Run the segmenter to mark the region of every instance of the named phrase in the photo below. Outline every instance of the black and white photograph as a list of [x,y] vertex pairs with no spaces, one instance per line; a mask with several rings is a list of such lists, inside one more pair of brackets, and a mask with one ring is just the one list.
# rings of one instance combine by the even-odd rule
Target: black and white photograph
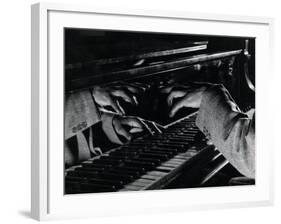
[[64,138],[65,194],[71,194],[150,190],[231,186],[255,184],[255,38],[167,33],[64,28]]

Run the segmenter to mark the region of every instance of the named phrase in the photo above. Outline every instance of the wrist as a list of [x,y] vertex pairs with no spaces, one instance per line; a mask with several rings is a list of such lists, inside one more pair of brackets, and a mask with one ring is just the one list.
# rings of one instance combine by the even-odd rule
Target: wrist
[[103,113],[101,117],[102,117],[102,127],[103,131],[108,138],[112,143],[115,143],[121,145],[122,143],[122,142],[119,138],[116,131],[115,126],[116,117],[117,115],[113,113]]

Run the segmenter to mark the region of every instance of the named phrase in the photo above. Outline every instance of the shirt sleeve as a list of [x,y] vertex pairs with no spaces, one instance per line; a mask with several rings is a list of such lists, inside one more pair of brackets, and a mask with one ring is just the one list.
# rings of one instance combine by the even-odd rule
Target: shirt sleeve
[[100,121],[100,115],[92,96],[90,90],[83,90],[85,91],[81,91],[67,95],[65,102],[65,139],[68,139],[80,132],[90,127],[96,123]]
[[90,158],[91,156],[91,145],[89,141],[85,135],[85,131],[100,121],[100,115],[98,110],[92,97],[90,90],[84,90],[67,95],[65,101],[65,120],[64,124],[65,140],[64,152],[65,164],[69,166],[73,164]]
[[120,145],[124,144],[123,143],[120,139],[118,135],[115,130],[113,123],[113,120],[116,114],[112,113],[108,113],[104,112],[101,117],[102,123],[102,127],[103,131],[107,137],[110,142]]
[[196,123],[200,130],[208,137],[209,137],[214,144],[230,163],[242,174],[250,178],[255,178],[255,116],[249,116],[246,114],[241,112],[228,92],[222,85],[214,85],[214,86],[207,88],[203,94],[203,96],[197,118]]

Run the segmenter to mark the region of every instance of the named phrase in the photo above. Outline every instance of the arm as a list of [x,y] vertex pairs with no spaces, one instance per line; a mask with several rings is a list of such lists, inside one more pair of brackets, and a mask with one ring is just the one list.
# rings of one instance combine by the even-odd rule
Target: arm
[[85,90],[85,91],[76,92],[66,96],[65,103],[65,139],[68,139],[80,132],[90,127],[96,123],[100,121],[100,114],[96,106],[90,91],[89,90]]
[[190,107],[199,108],[199,112],[197,118],[196,123],[200,130],[207,136],[234,167],[246,176],[251,178],[255,176],[255,121],[254,116],[249,116],[241,112],[228,92],[222,85],[216,85],[208,83],[191,83],[188,85],[175,85],[162,90],[169,93],[167,100],[170,107],[171,105],[170,116],[174,116],[182,107]]
[[203,92],[202,98],[198,115],[196,122],[197,126],[207,135],[218,149],[235,168],[244,175],[253,179],[255,175],[255,117],[252,118],[243,113],[241,113],[226,89],[221,85],[216,85],[208,88]]
[[100,148],[108,143],[112,143],[120,145],[132,139],[131,138],[134,133],[142,132],[149,129],[141,119],[136,117],[125,117],[115,113],[105,112],[100,113],[96,107],[90,91],[82,91],[70,95],[66,97],[65,114],[65,164],[69,166],[84,160],[88,159],[92,156],[101,153]]
[[86,91],[81,91],[67,95],[65,101],[65,121],[64,125],[65,137],[65,147],[64,151],[65,157],[65,164],[70,165],[83,160],[90,158],[91,154],[88,142],[86,139],[84,132],[95,124],[97,124],[100,120],[100,116],[99,112],[96,107],[92,96],[90,90],[84,90]]

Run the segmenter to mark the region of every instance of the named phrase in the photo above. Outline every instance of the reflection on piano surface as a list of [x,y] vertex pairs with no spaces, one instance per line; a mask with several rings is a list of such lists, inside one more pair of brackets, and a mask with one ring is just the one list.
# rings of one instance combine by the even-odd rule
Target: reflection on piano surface
[[[245,49],[245,38],[236,38],[158,34],[80,30],[65,29],[66,43],[65,88],[68,93],[90,88],[95,85],[103,86],[112,83],[120,83],[125,81],[129,83],[140,82],[150,87],[138,97],[139,106],[135,107],[123,102],[121,107],[126,108],[126,115],[137,116],[146,120],[146,124],[159,127],[159,131],[153,135],[145,135],[137,136],[130,142],[121,146],[113,146],[101,155],[66,169],[65,174],[65,193],[83,193],[178,188],[206,186],[225,186],[231,178],[240,175],[204,136],[195,125],[196,110],[190,108],[180,111],[173,119],[168,116],[169,107],[166,102],[166,95],[159,93],[159,88],[174,82],[179,83],[185,83],[193,81],[201,82],[222,83],[229,90],[241,109],[254,107],[254,94],[249,88],[244,75],[246,67],[248,76],[254,75],[254,61],[246,61],[244,55]],[[247,41],[247,53],[254,53],[254,40]]]

